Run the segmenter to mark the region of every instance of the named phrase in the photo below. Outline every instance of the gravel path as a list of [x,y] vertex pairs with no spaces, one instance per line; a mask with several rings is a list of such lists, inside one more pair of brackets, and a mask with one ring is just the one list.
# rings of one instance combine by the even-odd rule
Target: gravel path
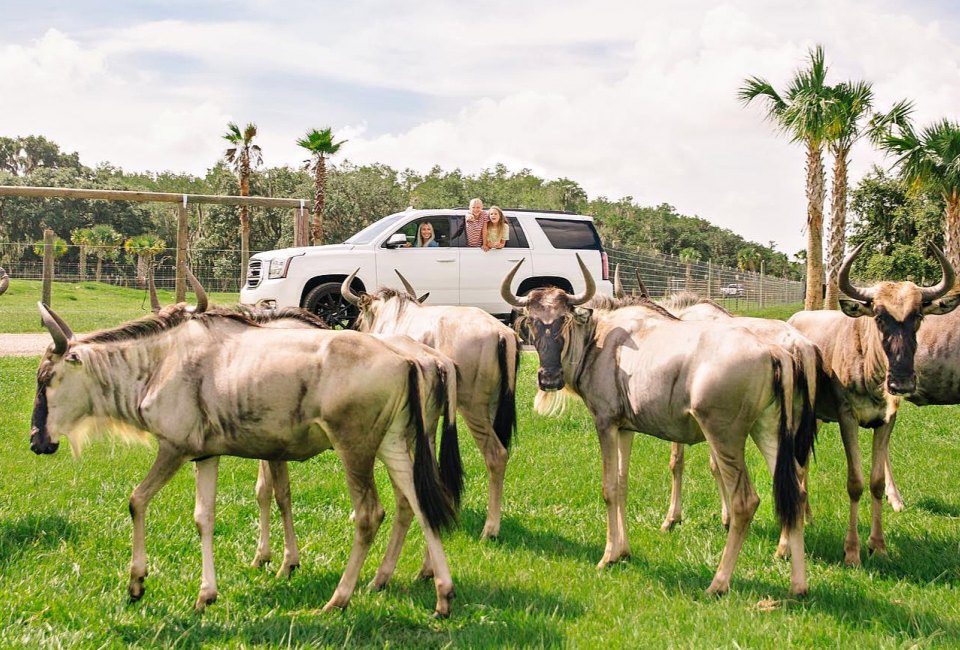
[[47,333],[10,334],[0,333],[0,356],[41,356],[51,341],[50,335]]

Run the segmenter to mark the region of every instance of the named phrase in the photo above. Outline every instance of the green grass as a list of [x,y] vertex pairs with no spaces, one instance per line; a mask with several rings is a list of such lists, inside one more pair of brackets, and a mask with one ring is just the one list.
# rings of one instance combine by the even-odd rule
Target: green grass
[[[80,283],[52,283],[51,302],[53,308],[75,332],[84,332],[112,326],[150,313],[150,303],[146,290],[126,288],[91,281]],[[39,333],[45,331],[40,324],[37,302],[41,300],[42,283],[38,281],[12,279],[8,289],[0,298],[0,333]],[[234,304],[238,301],[238,294],[210,292],[210,302]],[[172,304],[175,300],[173,291],[159,290],[158,295],[161,304]],[[186,300],[195,302],[195,296],[189,291]]]
[[[131,532],[126,500],[153,460],[152,450],[101,441],[74,459],[65,446],[55,456],[37,457],[28,450],[28,435],[37,359],[0,358],[0,457],[5,458],[0,485],[0,631],[0,647],[192,647],[383,646],[402,647],[923,647],[960,646],[960,497],[952,472],[959,462],[952,408],[903,408],[892,443],[893,462],[908,509],[898,515],[885,508],[889,557],[867,557],[861,570],[844,568],[842,546],[848,510],[843,455],[835,425],[823,427],[811,475],[811,498],[816,520],[806,533],[810,595],[804,601],[787,598],[789,563],[772,559],[779,532],[771,509],[770,478],[752,444],[747,454],[762,503],[745,544],[729,594],[719,599],[705,595],[724,543],[715,486],[708,472],[706,448],[698,445],[688,452],[684,523],[668,535],[658,530],[669,496],[668,444],[639,434],[634,447],[628,513],[633,559],[601,572],[594,568],[603,551],[605,525],[596,434],[581,404],[559,419],[544,419],[531,412],[537,358],[524,355],[519,392],[520,431],[507,472],[503,525],[499,542],[479,542],[487,491],[481,459],[465,428],[460,428],[468,479],[461,527],[443,541],[458,591],[450,620],[433,621],[433,585],[414,581],[423,548],[420,532],[412,532],[393,581],[381,594],[358,589],[347,611],[325,615],[316,612],[330,597],[344,567],[352,535],[346,491],[337,458],[330,453],[291,467],[303,567],[288,581],[248,566],[256,544],[255,462],[225,457],[221,464],[216,540],[220,600],[199,617],[191,611],[200,580],[200,550],[192,518],[192,472],[185,467],[152,503],[147,515],[148,575],[145,599],[130,605],[125,597]],[[394,508],[384,471],[377,475],[388,516],[362,573],[361,584],[371,579],[385,547]],[[861,536],[868,536],[868,500],[861,507]],[[273,534],[275,558],[282,537],[275,517]],[[863,452],[868,455],[870,435],[863,435]]]
[[803,309],[803,303],[787,304],[776,305],[760,308],[755,308],[739,310],[733,310],[736,315],[773,319],[786,320],[795,313]]

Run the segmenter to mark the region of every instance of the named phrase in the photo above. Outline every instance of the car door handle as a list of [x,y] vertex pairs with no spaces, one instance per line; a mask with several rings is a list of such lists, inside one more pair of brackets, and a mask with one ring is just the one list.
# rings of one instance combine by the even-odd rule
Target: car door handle
[[435,260],[439,263],[448,263],[453,262],[456,260],[452,258],[449,259],[441,259]]

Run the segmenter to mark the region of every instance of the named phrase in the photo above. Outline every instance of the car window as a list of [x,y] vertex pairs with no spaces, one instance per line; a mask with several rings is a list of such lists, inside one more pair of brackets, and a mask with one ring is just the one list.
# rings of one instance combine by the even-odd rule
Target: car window
[[563,249],[596,250],[602,250],[601,242],[592,222],[566,219],[536,218],[537,222],[554,248]]
[[409,222],[396,230],[393,234],[400,233],[404,234],[410,247],[416,247],[416,238],[418,230],[422,224],[429,223],[433,228],[434,236],[434,240],[439,247],[446,247],[450,246],[450,218],[443,216],[437,216],[435,217],[426,217]]
[[[511,216],[506,217],[509,229],[509,237],[506,244],[506,248],[529,248],[529,244],[522,227],[517,219]],[[453,225],[453,234],[450,239],[451,246],[462,247],[467,247],[465,228],[465,217],[457,215],[450,218]]]

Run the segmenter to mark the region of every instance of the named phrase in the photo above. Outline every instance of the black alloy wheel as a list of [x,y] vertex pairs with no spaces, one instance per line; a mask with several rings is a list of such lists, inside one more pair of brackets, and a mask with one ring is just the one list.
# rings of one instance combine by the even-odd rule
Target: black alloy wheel
[[320,317],[333,329],[350,329],[356,321],[359,314],[357,307],[344,300],[341,294],[341,282],[328,282],[317,286],[308,293],[304,302],[304,308]]

